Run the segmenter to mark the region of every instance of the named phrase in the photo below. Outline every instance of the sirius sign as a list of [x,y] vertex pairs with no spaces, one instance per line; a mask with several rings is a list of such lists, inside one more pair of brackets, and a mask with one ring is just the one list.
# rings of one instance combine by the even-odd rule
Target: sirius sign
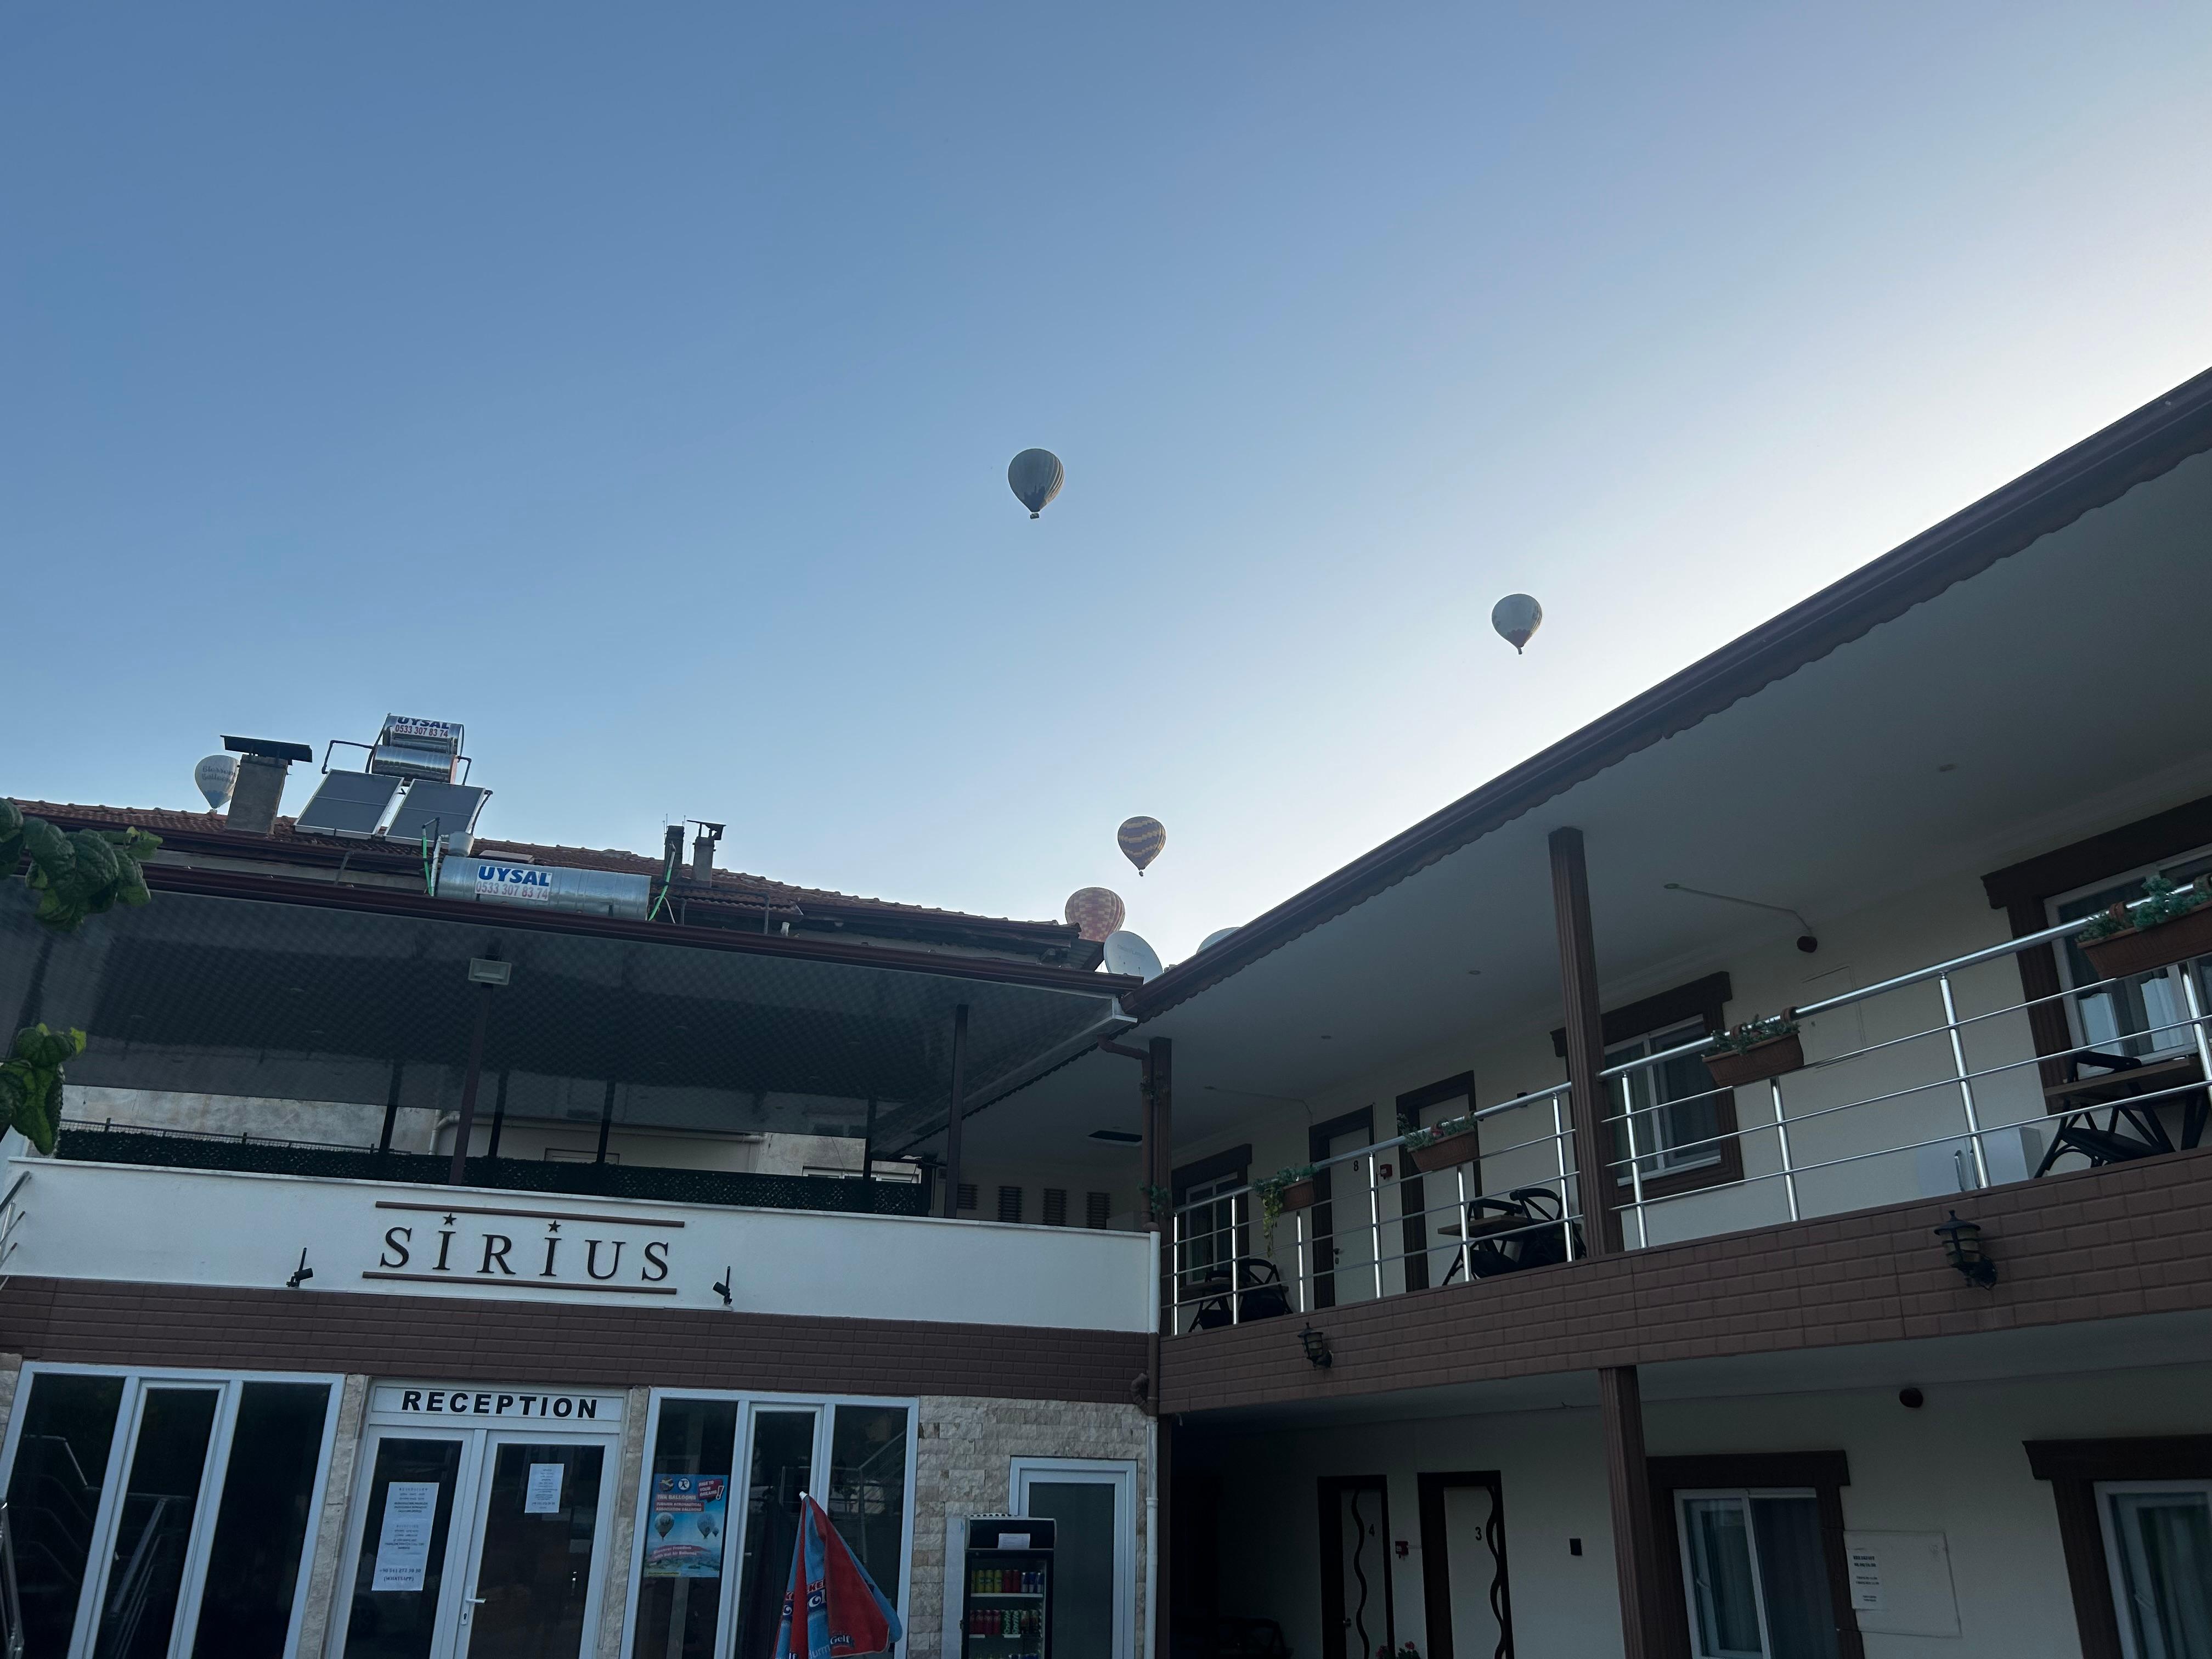
[[385,1214],[375,1266],[362,1271],[363,1279],[430,1285],[650,1296],[678,1295],[672,1233],[686,1226],[680,1219],[616,1218],[580,1212],[436,1205],[380,1200],[374,1207]]

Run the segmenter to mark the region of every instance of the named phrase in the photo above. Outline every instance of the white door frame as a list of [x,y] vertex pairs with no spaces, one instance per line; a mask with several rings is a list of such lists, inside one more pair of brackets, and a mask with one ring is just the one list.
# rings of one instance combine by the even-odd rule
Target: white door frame
[[457,1631],[465,1532],[476,1503],[477,1469],[480,1464],[484,1429],[457,1424],[452,1426],[388,1423],[367,1425],[361,1432],[343,1548],[332,1590],[332,1605],[326,1640],[328,1659],[342,1659],[349,1632],[354,1591],[366,1536],[377,1448],[386,1440],[452,1440],[459,1443],[453,1496],[428,1659],[452,1659]]
[[[488,1425],[468,1431],[479,1441],[473,1457],[475,1471],[465,1539],[459,1538],[458,1523],[461,1517],[458,1490],[455,1513],[457,1541],[463,1543],[465,1571],[447,1576],[461,1586],[451,1648],[457,1659],[464,1659],[472,1634],[471,1608],[477,1597],[495,1461],[500,1448],[506,1445],[583,1445],[598,1447],[602,1454],[599,1501],[577,1659],[591,1659],[596,1650],[599,1614],[602,1601],[616,1491],[621,1484],[622,1440],[602,1434],[517,1424]],[[548,1655],[545,1659],[567,1659],[567,1656]],[[464,1463],[471,1460],[465,1450]]]
[[1138,1462],[1133,1459],[1097,1459],[1017,1456],[1009,1461],[1009,1514],[1028,1515],[1029,1488],[1034,1480],[1050,1484],[1093,1484],[1110,1486],[1116,1492],[1113,1659],[1134,1659],[1138,1545],[1137,1534]]

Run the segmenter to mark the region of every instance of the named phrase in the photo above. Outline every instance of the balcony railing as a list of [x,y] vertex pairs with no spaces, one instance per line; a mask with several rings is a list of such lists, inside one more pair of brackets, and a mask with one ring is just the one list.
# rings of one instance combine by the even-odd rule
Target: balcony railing
[[[1784,1075],[1658,1098],[1663,1069],[1723,1051],[1711,1036],[1607,1067],[1609,1154],[1596,1164],[1613,1183],[1620,1245],[1629,1249],[2039,1176],[2064,1158],[2093,1164],[2196,1144],[2204,1130],[2212,1036],[2194,965],[2177,964],[2179,1009],[2134,1031],[2039,1054],[2027,1022],[2036,1008],[2115,994],[2155,975],[2099,981],[2022,1001],[2010,964],[2021,951],[2060,944],[2095,922],[2088,916],[1789,1011],[1820,1052]],[[1263,1188],[1250,1185],[1179,1206],[1172,1212],[1171,1331],[1184,1332],[1568,1261],[1586,1253],[1577,1158],[1564,1082],[1471,1113],[1475,1126],[1504,1128],[1511,1138],[1445,1171],[1424,1172],[1419,1201],[1383,1170],[1407,1160],[1406,1133],[1316,1164],[1323,1189],[1315,1205],[1287,1212],[1290,1260],[1277,1261],[1278,1241],[1251,1238]],[[1667,1134],[1698,1106],[1732,1096],[1739,1113],[1764,1108],[1763,1120],[1681,1140]],[[2148,1046],[2174,1061],[2134,1085],[2116,1046]],[[2112,1128],[2061,1140],[2059,1130],[2112,1111]],[[2075,1061],[2114,1068],[2080,1079]],[[2086,1091],[2130,1091],[2092,1101]],[[1885,1018],[1895,1029],[1869,1037]],[[2117,1134],[2123,1115],[2135,1134]]]

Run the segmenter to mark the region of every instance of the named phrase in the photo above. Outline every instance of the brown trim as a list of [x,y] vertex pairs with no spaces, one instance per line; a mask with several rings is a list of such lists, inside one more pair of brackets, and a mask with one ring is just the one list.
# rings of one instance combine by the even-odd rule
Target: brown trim
[[1250,1169],[1253,1148],[1249,1142],[1175,1168],[1171,1185],[1175,1202],[1179,1206],[1188,1188]]
[[1230,939],[1162,973],[1126,1000],[1127,1011],[1145,1018],[1158,1015],[1450,854],[1667,737],[1682,732],[1871,631],[2212,446],[2212,371],[2198,374],[1504,774],[1242,927]]
[[[1180,1413],[1299,1406],[1634,1364],[1656,1364],[1853,1346],[2212,1310],[2212,1146],[1936,1199],[1918,1199],[1553,1266],[1312,1312],[1335,1358],[1327,1370],[1284,1361],[1282,1332],[1271,1322],[1188,1334],[1166,1345],[1165,1409]],[[1976,1222],[2002,1274],[1994,1290],[1977,1290],[1948,1265],[1932,1231],[1952,1209]]]
[[[1316,1197],[1311,1210],[1312,1237],[1310,1259],[1312,1264],[1313,1306],[1317,1309],[1335,1306],[1334,1241],[1334,1237],[1333,1180],[1334,1170],[1318,1167],[1314,1178]],[[1310,1127],[1308,1133],[1308,1159],[1317,1166],[1328,1156],[1328,1142],[1340,1134],[1357,1131],[1364,1134],[1364,1144],[1371,1145],[1375,1139],[1372,1107],[1364,1107]],[[1326,1267],[1322,1253],[1324,1240],[1331,1241]]]
[[377,1200],[374,1208],[428,1213],[489,1215],[520,1218],[541,1219],[683,1229],[688,1224],[681,1220],[627,1217],[605,1214],[504,1208],[493,1206],[446,1205]]
[[[1725,1005],[1734,999],[1731,975],[1723,969],[1606,1012],[1601,1016],[1603,1040],[1607,1048],[1696,1018],[1703,1020],[1708,1033],[1725,1026]],[[1556,1057],[1566,1058],[1565,1027],[1554,1029],[1550,1034]]]
[[[596,1293],[612,1293],[656,1296],[673,1296],[679,1293],[676,1287],[588,1285],[571,1283],[562,1285],[562,1289]],[[448,1285],[461,1282],[451,1274],[404,1273],[386,1270],[362,1270],[361,1278],[370,1279]]]
[[1501,1474],[1497,1471],[1417,1474],[1419,1523],[1423,1562],[1422,1583],[1425,1627],[1429,1637],[1429,1659],[1458,1659],[1454,1638],[1449,1565],[1450,1548],[1445,1498],[1448,1490],[1473,1487],[1488,1490],[1492,1502],[1485,1543],[1496,1563],[1492,1612],[1500,1626],[1501,1639],[1492,1653],[1469,1654],[1463,1659],[1514,1659],[1509,1571]]
[[963,980],[1085,992],[1098,996],[1124,995],[1144,983],[1134,976],[809,938],[639,921],[571,912],[539,915],[520,906],[491,907],[435,898],[416,892],[149,863],[144,866],[148,884],[155,890],[397,915],[509,931],[554,933],[911,972]]
[[[1400,1196],[1402,1273],[1407,1291],[1429,1288],[1428,1231],[1425,1182],[1409,1158],[1401,1155]],[[1471,1110],[1474,1106],[1474,1074],[1470,1069],[1395,1097],[1395,1133],[1402,1136],[1419,1127],[1419,1114],[1432,1105],[1464,1097]]]
[[33,1359],[95,1364],[428,1376],[485,1384],[532,1380],[578,1387],[650,1386],[903,1395],[937,1395],[1127,1405],[1148,1358],[1146,1334],[754,1314],[629,1303],[586,1304],[228,1287],[192,1287],[16,1277],[0,1287],[0,1346]]
[[1367,1652],[1352,1653],[1347,1640],[1347,1614],[1344,1600],[1345,1555],[1341,1511],[1337,1499],[1346,1492],[1373,1492],[1380,1498],[1382,1513],[1376,1530],[1382,1579],[1379,1595],[1370,1591],[1369,1607],[1381,1603],[1385,1647],[1395,1654],[1395,1598],[1391,1565],[1393,1537],[1389,1516],[1387,1477],[1378,1475],[1320,1476],[1316,1480],[1320,1526],[1319,1553],[1322,1659],[1370,1659]]
[[2212,796],[2208,796],[2046,852],[1983,876],[1981,879],[1991,908],[2009,909],[2022,900],[2039,906],[2052,896],[2090,884],[2108,876],[2175,856],[2212,841]]
[[1812,1487],[1819,1504],[1838,1659],[1864,1659],[1864,1646],[1850,1604],[1840,1488],[1850,1484],[1847,1454],[1837,1450],[1762,1454],[1724,1454],[1648,1459],[1650,1509],[1661,1557],[1659,1577],[1663,1602],[1662,1644],[1655,1651],[1666,1659],[1692,1659],[1689,1613],[1682,1582],[1681,1547],[1674,1497],[1681,1490]]
[[1603,1082],[1604,1049],[1583,839],[1579,829],[1563,827],[1552,831],[1547,840],[1561,996],[1569,1034],[1566,1059],[1575,1198],[1587,1249],[1596,1256],[1618,1253],[1622,1247],[1618,1195],[1611,1163],[1613,1145],[1605,1121],[1609,1110],[1609,1095]]
[[1655,1659],[1665,1651],[1664,1590],[1645,1441],[1638,1371],[1632,1366],[1601,1367],[1598,1372],[1601,1418],[1626,1659]]
[[2051,1484],[2083,1659],[2122,1659],[2123,1647],[2094,1484],[2102,1481],[2212,1479],[2212,1435],[2023,1442],[2032,1474]]

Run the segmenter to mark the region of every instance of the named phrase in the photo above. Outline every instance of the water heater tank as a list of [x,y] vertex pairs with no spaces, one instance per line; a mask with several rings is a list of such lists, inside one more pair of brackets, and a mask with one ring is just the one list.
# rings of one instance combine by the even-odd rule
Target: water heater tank
[[645,875],[448,856],[439,869],[435,894],[441,898],[556,909],[642,920],[648,915],[652,879]]

